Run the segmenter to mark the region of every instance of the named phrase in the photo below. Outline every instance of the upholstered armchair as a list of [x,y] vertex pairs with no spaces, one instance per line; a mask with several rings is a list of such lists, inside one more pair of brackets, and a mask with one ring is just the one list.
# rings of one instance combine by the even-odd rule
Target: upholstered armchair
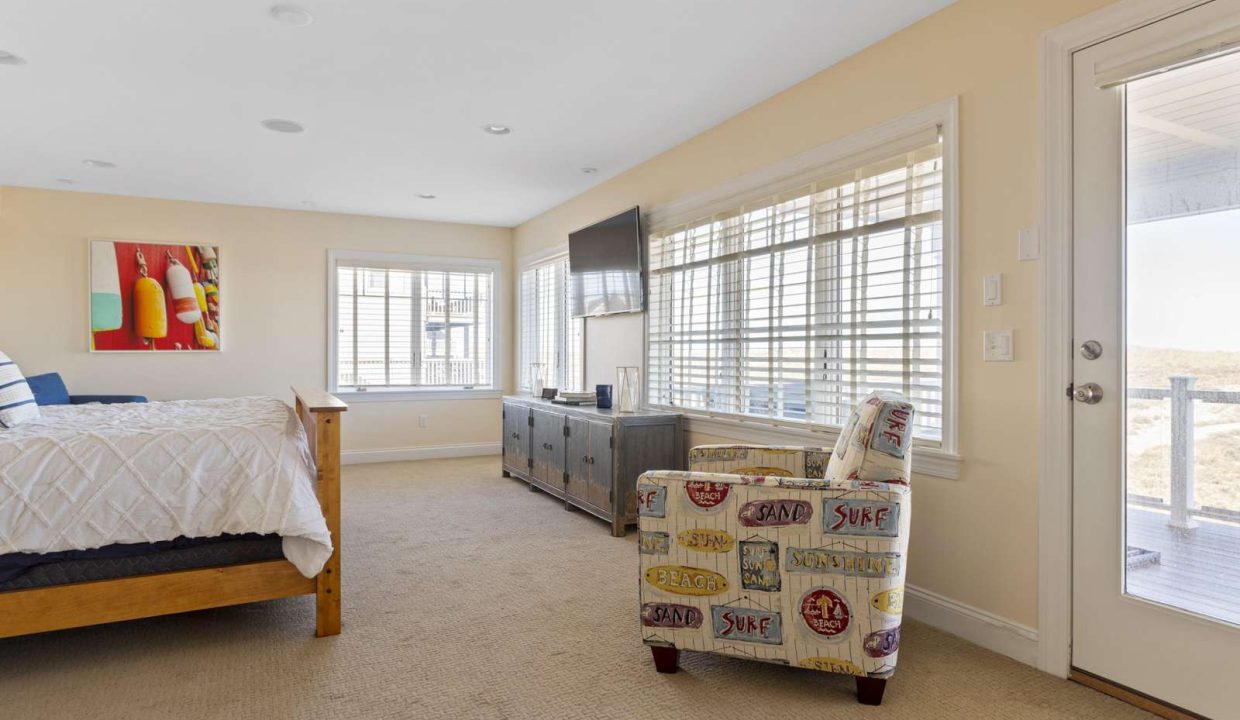
[[877,705],[894,670],[899,649],[906,552],[911,516],[909,479],[912,406],[898,393],[873,393],[857,404],[834,449],[742,446],[701,446],[690,451],[690,471],[656,471],[643,474],[638,481],[641,625],[644,643],[651,647],[658,672],[676,672],[680,650],[710,652],[855,676],[859,702]]

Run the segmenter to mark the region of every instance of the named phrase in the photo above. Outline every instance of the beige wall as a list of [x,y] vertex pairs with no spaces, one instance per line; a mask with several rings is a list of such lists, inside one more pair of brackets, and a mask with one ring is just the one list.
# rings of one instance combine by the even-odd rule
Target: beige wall
[[[964,459],[959,480],[918,477],[909,570],[910,583],[1029,626],[1036,626],[1036,492],[1038,416],[1038,263],[1015,261],[1018,230],[1035,224],[1037,207],[1037,43],[1042,32],[1103,5],[1107,0],[962,0],[956,4],[653,159],[516,228],[516,257],[566,242],[566,233],[638,203],[648,209],[694,194],[815,147],[957,94],[960,99],[960,427],[959,450]],[[614,382],[614,366],[641,359],[641,324],[628,317],[590,320],[587,329],[587,383]],[[1016,362],[981,363],[982,330],[1015,328]],[[1004,305],[982,308],[982,275],[1003,273]],[[694,442],[711,439],[691,433]]]
[[[506,386],[511,317],[508,310],[512,269],[512,230],[489,227],[5,187],[0,189],[0,348],[15,358],[27,375],[59,370],[74,393],[114,392],[147,394],[154,399],[193,398],[263,394],[290,400],[289,385],[325,388],[327,347],[327,249],[334,248],[497,259],[502,263],[499,281],[499,379]],[[88,237],[221,245],[222,281],[227,285],[224,352],[171,356],[164,354],[92,354],[87,351]],[[500,406],[498,399],[457,400],[353,403],[343,425],[345,450],[380,449],[499,442]],[[428,428],[417,427],[419,415],[428,415]]]

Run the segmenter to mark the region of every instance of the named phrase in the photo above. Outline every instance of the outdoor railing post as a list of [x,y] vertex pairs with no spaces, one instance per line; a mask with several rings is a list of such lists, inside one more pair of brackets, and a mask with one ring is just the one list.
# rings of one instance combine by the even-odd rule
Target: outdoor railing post
[[1190,531],[1198,525],[1190,513],[1195,503],[1194,472],[1195,461],[1194,444],[1194,423],[1193,400],[1190,394],[1195,384],[1195,378],[1187,376],[1172,376],[1170,397],[1171,403],[1171,457],[1170,480],[1170,510],[1169,527]]

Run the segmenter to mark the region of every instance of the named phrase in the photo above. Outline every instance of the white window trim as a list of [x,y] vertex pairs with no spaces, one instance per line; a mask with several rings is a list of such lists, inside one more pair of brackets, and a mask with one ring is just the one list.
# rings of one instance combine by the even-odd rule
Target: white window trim
[[[329,392],[353,402],[387,402],[417,400],[482,399],[501,398],[503,369],[497,361],[500,356],[497,349],[502,341],[499,331],[500,298],[504,290],[501,277],[502,263],[497,260],[443,256],[432,256],[397,253],[328,249],[327,316],[328,354],[326,386]],[[492,296],[490,361],[492,370],[492,384],[486,387],[462,388],[431,387],[357,391],[340,389],[337,380],[338,344],[337,340],[338,312],[337,294],[338,290],[336,267],[340,261],[348,261],[403,264],[440,271],[447,270],[462,270],[472,272],[489,269],[492,274]]]
[[[944,319],[943,433],[940,447],[925,447],[914,450],[914,472],[956,479],[962,460],[958,454],[958,301],[959,241],[958,98],[954,96],[889,121],[826,144],[776,164],[738,178],[701,193],[654,208],[643,225],[648,231],[684,223],[743,205],[748,201],[794,189],[821,177],[853,169],[884,157],[885,147],[937,126],[942,136],[943,175]],[[722,429],[746,427],[745,439],[754,440],[758,427],[788,439],[814,439],[817,444],[832,445],[839,432],[834,428],[784,420],[757,418],[741,420],[714,417],[708,412],[677,407],[672,409],[686,416],[688,432],[728,436]],[[649,314],[643,313],[643,358],[649,360]],[[651,407],[647,388],[643,382],[643,403]],[[778,438],[770,434],[764,442],[775,442]]]
[[[568,245],[564,244],[529,253],[518,260],[514,276],[515,299],[513,311],[516,330],[512,358],[514,368],[513,385],[515,392],[527,392],[522,390],[523,383],[521,375],[529,369],[521,367],[521,346],[523,335],[523,309],[521,305],[523,290],[521,285],[524,272],[535,266],[568,257]],[[583,318],[581,355],[583,370],[583,384],[587,357],[588,342],[587,338],[589,317]]]

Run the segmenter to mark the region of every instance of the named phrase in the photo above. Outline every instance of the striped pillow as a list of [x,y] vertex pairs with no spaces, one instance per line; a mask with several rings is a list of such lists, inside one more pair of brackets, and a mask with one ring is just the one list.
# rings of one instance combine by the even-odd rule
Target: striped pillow
[[40,417],[40,413],[32,392],[18,366],[4,353],[0,351],[0,427],[10,428],[29,420]]

